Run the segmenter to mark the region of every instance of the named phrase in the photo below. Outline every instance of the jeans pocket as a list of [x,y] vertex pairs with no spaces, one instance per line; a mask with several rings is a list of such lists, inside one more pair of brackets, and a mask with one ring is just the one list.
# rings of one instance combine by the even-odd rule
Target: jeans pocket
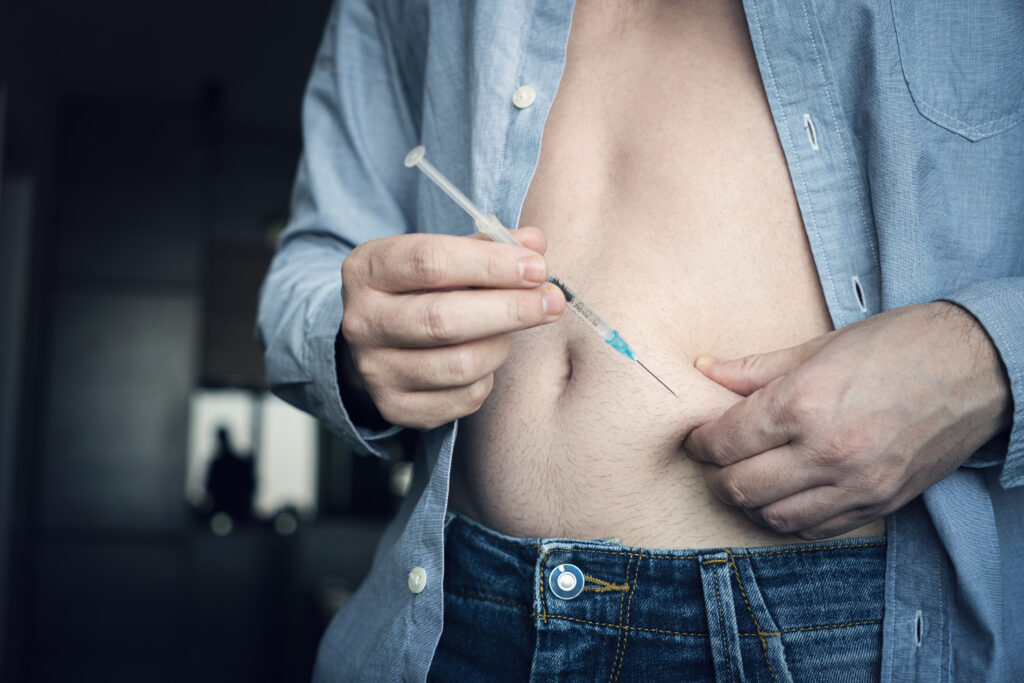
[[994,135],[1013,127],[1024,118],[1024,2],[1015,0],[891,0],[894,24],[904,76],[914,103],[921,115],[938,125],[973,141]]

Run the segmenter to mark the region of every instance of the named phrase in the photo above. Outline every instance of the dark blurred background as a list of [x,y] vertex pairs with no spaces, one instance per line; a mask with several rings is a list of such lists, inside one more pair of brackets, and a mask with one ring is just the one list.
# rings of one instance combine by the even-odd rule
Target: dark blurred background
[[290,189],[300,150],[300,100],[328,12],[330,0],[185,0],[165,5],[115,0],[0,0],[0,618],[0,681],[308,681],[319,633],[368,568],[374,543],[403,490],[408,469],[353,456],[308,418],[268,395],[253,331],[257,289],[287,215]]

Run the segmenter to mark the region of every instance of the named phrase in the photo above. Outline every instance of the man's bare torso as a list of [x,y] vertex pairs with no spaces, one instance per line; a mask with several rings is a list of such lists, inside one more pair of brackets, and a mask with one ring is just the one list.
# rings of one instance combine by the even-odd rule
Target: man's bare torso
[[[700,471],[679,449],[685,434],[740,398],[702,376],[691,364],[700,353],[729,358],[794,345],[830,330],[831,325],[739,2],[653,1],[610,3],[580,0],[575,11],[564,75],[545,129],[540,161],[525,202],[520,224],[541,227],[548,237],[548,266],[620,332],[646,364],[679,394],[674,398],[636,365],[607,347],[569,313],[560,323],[514,334],[511,356],[497,373],[492,394],[479,412],[462,420],[452,473],[451,507],[502,531],[517,536],[617,537],[624,543],[664,548],[771,545],[795,540],[759,527],[709,494]],[[884,534],[883,521],[849,535]]]

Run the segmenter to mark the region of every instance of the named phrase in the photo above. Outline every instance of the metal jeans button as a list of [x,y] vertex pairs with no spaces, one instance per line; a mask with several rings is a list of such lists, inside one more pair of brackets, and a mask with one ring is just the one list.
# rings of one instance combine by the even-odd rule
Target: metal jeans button
[[557,597],[566,600],[574,599],[583,591],[585,580],[582,571],[576,566],[565,562],[551,570],[548,583],[551,593]]

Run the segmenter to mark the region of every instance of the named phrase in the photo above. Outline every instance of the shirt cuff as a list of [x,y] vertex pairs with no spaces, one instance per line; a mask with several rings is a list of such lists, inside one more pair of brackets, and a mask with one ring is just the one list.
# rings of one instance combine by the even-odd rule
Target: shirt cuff
[[338,380],[335,352],[335,342],[340,329],[342,314],[341,296],[328,296],[322,300],[311,322],[311,329],[307,332],[309,366],[313,371],[312,397],[320,407],[320,412],[328,428],[352,448],[385,459],[392,457],[381,442],[401,432],[404,427],[392,425],[384,429],[373,429],[357,425],[352,420],[342,401]]
[[996,279],[972,285],[945,299],[962,307],[971,313],[985,329],[1001,358],[1009,379],[1013,406],[1010,436],[1002,435],[989,442],[964,464],[971,466],[983,466],[997,464],[1002,459],[1001,485],[1006,489],[1024,485],[1024,277]]

